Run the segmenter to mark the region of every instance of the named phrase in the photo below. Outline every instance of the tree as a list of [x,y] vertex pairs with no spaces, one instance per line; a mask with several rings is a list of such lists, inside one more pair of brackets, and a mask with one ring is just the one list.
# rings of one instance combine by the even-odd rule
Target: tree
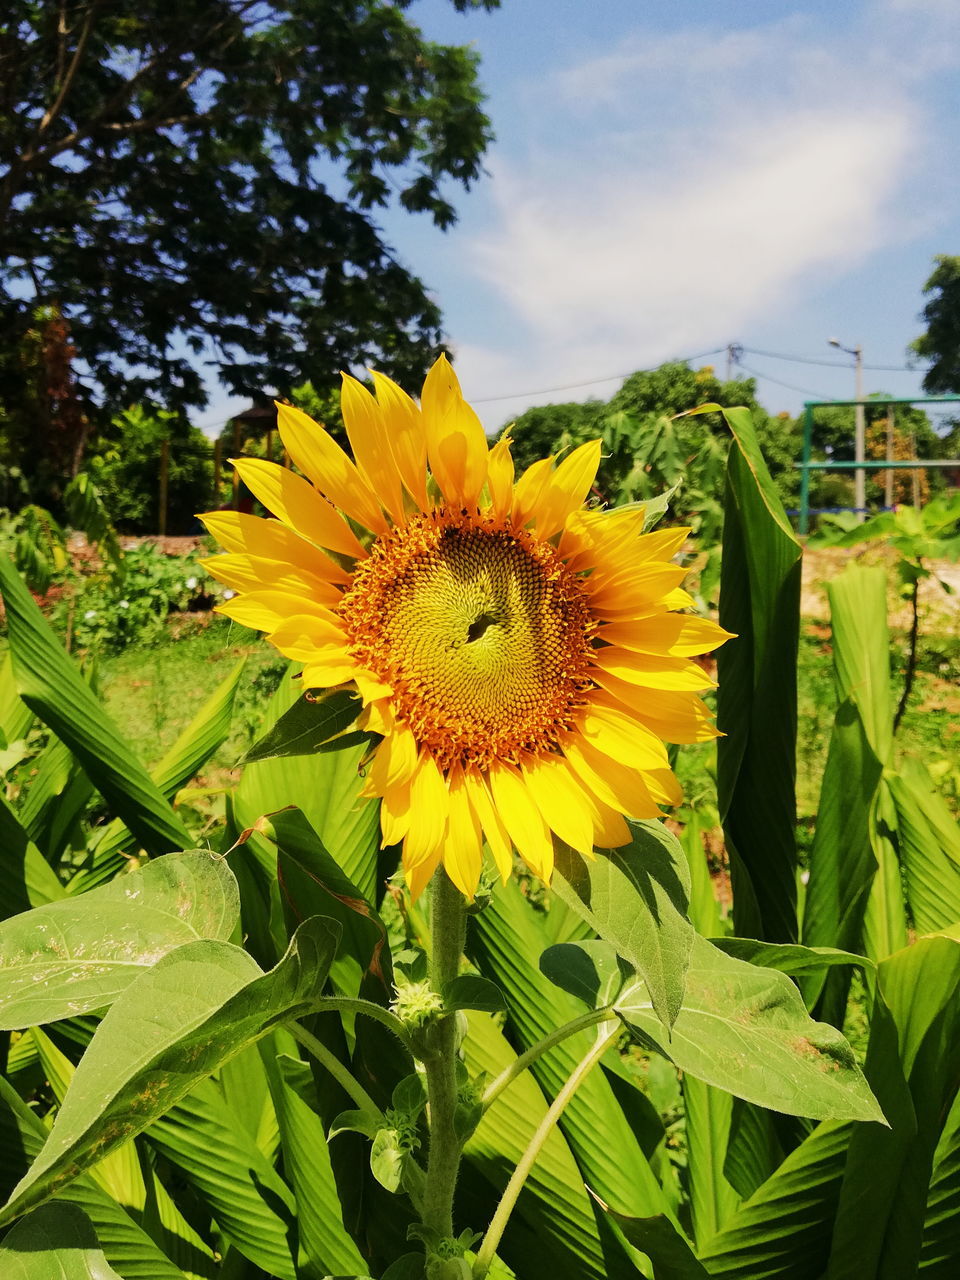
[[932,362],[923,379],[924,390],[930,395],[960,393],[960,256],[938,255],[935,259],[935,268],[924,286],[924,295],[931,297],[920,316],[927,326],[925,332],[910,345],[913,353]]
[[[456,220],[445,182],[473,183],[490,136],[471,50],[429,43],[403,13],[410,0],[288,0],[284,4],[243,0],[9,0],[0,23],[0,325],[13,341],[0,370],[0,401],[8,411],[28,391],[13,351],[40,303],[62,308],[82,365],[106,402],[156,401],[175,409],[206,403],[197,358],[206,358],[232,393],[250,394],[267,386],[282,393],[308,378],[323,390],[342,366],[371,361],[402,380],[415,382],[441,343],[440,313],[424,284],[396,260],[371,215],[393,201],[446,227]],[[495,8],[500,0],[451,0],[456,9]]]

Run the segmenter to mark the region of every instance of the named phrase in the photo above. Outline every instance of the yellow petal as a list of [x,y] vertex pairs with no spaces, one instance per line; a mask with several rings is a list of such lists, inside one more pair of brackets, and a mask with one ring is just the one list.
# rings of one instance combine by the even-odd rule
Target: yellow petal
[[592,575],[585,579],[584,584],[591,597],[590,604],[595,615],[609,614],[613,616],[629,614],[635,609],[651,603],[679,585],[687,575],[687,570],[683,567],[655,562],[639,566],[627,574],[603,582]]
[[593,820],[582,787],[574,778],[560,756],[532,755],[522,761],[521,772],[527,788],[547,825],[565,842],[578,851],[591,853],[593,849]]
[[364,707],[359,723],[362,729],[385,736],[392,732],[396,723],[395,717],[390,703],[385,699],[378,701],[374,701]]
[[456,767],[451,773],[448,781],[449,795],[449,815],[447,832],[442,855],[443,864],[451,880],[471,902],[474,898],[482,866],[482,851],[480,826],[470,805],[462,770]]
[[412,902],[416,902],[431,879],[440,863],[441,855],[438,848],[425,858],[411,865],[404,858],[404,873]]
[[635,623],[619,622],[599,628],[598,637],[607,643],[642,653],[676,656],[697,656],[710,652],[733,636],[715,623],[695,615],[668,613],[646,618]]
[[547,458],[536,461],[525,470],[517,482],[514,491],[512,514],[517,525],[524,525],[530,520],[549,481],[553,466],[553,458]]
[[648,727],[661,741],[675,743],[693,743],[711,740],[721,736],[716,728],[711,712],[704,702],[694,693],[657,690],[633,685],[596,669],[593,677],[622,707]]
[[497,761],[490,769],[489,776],[493,800],[502,821],[519,853],[537,875],[547,883],[552,874],[554,854],[551,834],[520,773],[513,766]]
[[583,510],[573,512],[568,518],[558,546],[561,555],[572,569],[591,569],[625,553],[632,553],[642,533],[643,523],[643,511],[629,508],[609,511]]
[[336,606],[342,598],[341,592],[332,584],[303,569],[278,561],[240,554],[223,554],[197,561],[203,568],[224,585],[240,591],[257,591],[263,589],[278,589],[329,606]]
[[401,843],[409,828],[411,811],[410,790],[409,785],[399,785],[392,788],[382,797],[380,809],[380,820],[382,835],[381,847]]
[[547,539],[563,528],[569,516],[583,505],[595,480],[601,457],[601,441],[595,440],[582,445],[570,453],[556,468],[549,477],[538,499],[534,512],[534,520],[537,533],[541,538]]
[[306,664],[301,674],[301,681],[304,688],[330,688],[352,682],[356,669],[355,661],[336,657],[327,658],[317,655]]
[[377,534],[386,533],[388,525],[382,514],[377,497],[352,461],[325,429],[293,406],[278,404],[278,427],[286,450],[296,465],[313,484],[350,518]]
[[416,768],[418,756],[418,748],[413,733],[405,726],[398,726],[378,747],[370,767],[370,779],[373,794],[383,796],[391,787],[409,782]]
[[659,809],[650,794],[639,771],[617,763],[591,746],[578,735],[571,735],[562,745],[562,750],[575,774],[601,801],[618,811],[634,818],[652,818],[661,816]]
[[320,664],[342,663],[350,661],[343,634],[339,628],[317,617],[304,615],[285,618],[282,623],[269,633],[270,643],[287,657],[311,665]]
[[392,380],[375,371],[371,371],[376,390],[377,399],[382,409],[391,451],[403,484],[421,511],[426,511],[429,505],[426,487],[427,459],[426,439],[419,406]]
[[302,538],[278,520],[261,518],[233,511],[211,512],[201,517],[209,533],[229,551],[286,563],[305,570],[329,582],[350,582],[351,575],[316,546]]
[[605,804],[597,796],[592,796],[594,829],[593,840],[595,848],[612,849],[630,843],[632,835],[624,818],[617,810]]
[[578,716],[578,726],[589,743],[613,759],[627,763],[630,767],[645,770],[668,766],[667,753],[663,743],[625,711],[616,709],[614,705],[605,705],[596,697]]
[[627,682],[654,689],[697,692],[714,686],[714,683],[701,667],[684,659],[638,653],[614,646],[606,646],[594,650],[592,656],[594,665]]
[[410,783],[411,813],[409,830],[405,842],[405,851],[412,864],[429,855],[440,846],[446,828],[449,811],[449,799],[446,781],[429,752],[422,751]]
[[487,481],[490,498],[490,512],[494,519],[503,519],[509,514],[513,496],[514,465],[511,453],[511,441],[508,435],[504,435],[492,448],[489,455]]
[[377,401],[361,383],[345,373],[342,377],[341,408],[354,459],[360,472],[381,503],[397,523],[404,521],[404,511],[400,476],[394,463],[381,408]]
[[454,370],[442,354],[428,373],[424,383],[421,399],[423,419],[430,469],[448,503],[470,509],[476,507],[487,476],[488,444],[482,425],[473,409],[464,400]]
[[468,799],[480,825],[503,883],[509,878],[513,867],[512,844],[508,833],[491,800],[486,783],[475,766],[468,766],[465,772],[465,777]]
[[336,508],[306,481],[288,469],[260,459],[234,459],[233,464],[244,484],[272,513],[297,533],[320,546],[354,558],[366,558],[367,552]]
[[262,590],[241,595],[217,606],[216,611],[249,628],[269,633],[273,631],[291,617],[308,614],[316,617],[337,628],[340,644],[345,643],[345,637],[337,622],[336,615],[325,607],[307,598],[282,591]]

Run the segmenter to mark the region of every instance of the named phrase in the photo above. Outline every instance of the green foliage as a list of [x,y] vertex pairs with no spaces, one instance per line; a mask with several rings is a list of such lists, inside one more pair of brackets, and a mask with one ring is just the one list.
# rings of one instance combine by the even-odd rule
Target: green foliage
[[210,443],[199,429],[189,425],[182,415],[138,403],[114,416],[98,438],[86,461],[89,474],[116,526],[122,533],[153,534],[159,530],[160,476],[162,442],[169,441],[167,531],[171,535],[198,532],[196,513],[210,507],[213,481]]
[[960,391],[960,256],[936,255],[934,270],[926,282],[923,292],[929,299],[920,317],[927,326],[925,332],[911,344],[912,351],[922,358],[932,362],[924,376],[923,387],[928,394],[948,394]]
[[[109,404],[149,398],[178,408],[204,402],[196,355],[212,357],[225,384],[238,394],[273,385],[283,392],[307,378],[329,387],[338,369],[366,360],[414,382],[439,342],[439,313],[423,283],[398,264],[370,212],[392,202],[446,227],[455,220],[446,183],[472,184],[490,136],[472,50],[428,42],[399,6],[378,1],[301,0],[285,5],[238,6],[225,0],[190,0],[173,11],[166,3],[75,3],[62,23],[45,5],[19,0],[7,9],[0,67],[7,102],[0,125],[0,317],[15,342],[37,304],[63,298],[77,348]],[[21,404],[30,387],[14,360],[0,375],[0,399],[8,408]],[[475,7],[472,0],[454,0],[455,8]]]
[[[282,679],[269,705],[246,710],[259,739],[209,836],[222,852],[176,852],[188,844],[184,805],[170,803],[228,735],[240,673],[234,671],[150,772],[44,624],[12,566],[1,570],[12,660],[0,665],[0,731],[16,777],[0,815],[0,1026],[33,1028],[8,1040],[0,1098],[5,1266],[60,1268],[72,1280],[114,1273],[123,1280],[314,1280],[335,1275],[393,1280],[528,1280],[545,1273],[562,1280],[867,1278],[950,1273],[957,1268],[960,843],[949,811],[922,765],[904,754],[894,732],[883,570],[849,569],[830,586],[834,672],[831,741],[804,893],[794,835],[799,553],[748,413],[728,409],[722,620],[738,633],[722,668],[718,785],[677,839],[659,823],[633,824],[631,845],[588,861],[561,848],[552,891],[512,879],[479,895],[465,923],[459,896],[428,893],[429,917],[391,878],[399,851],[381,848],[377,803],[363,795],[370,741],[351,732],[356,707],[344,693],[305,703],[294,679]],[[735,866],[733,918],[744,937],[727,937],[699,836],[718,808]],[[905,559],[922,564],[953,536],[948,509],[885,526]],[[430,1225],[431,1163],[448,1141],[463,1158],[450,1225]],[[22,782],[19,749],[37,716],[49,733]],[[868,1049],[863,1063],[842,1030],[856,1018]],[[880,1225],[864,1237],[865,1211]]]

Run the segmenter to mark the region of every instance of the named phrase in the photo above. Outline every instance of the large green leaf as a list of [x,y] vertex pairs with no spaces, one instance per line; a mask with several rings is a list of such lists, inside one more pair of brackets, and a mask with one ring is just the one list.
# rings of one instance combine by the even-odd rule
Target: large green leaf
[[207,940],[189,943],[164,956],[121,994],[100,1024],[81,1062],[42,1152],[12,1194],[0,1218],[5,1221],[43,1201],[103,1154],[143,1129],[175,1105],[198,1082],[282,1020],[301,1016],[314,1006],[336,949],[338,932],[333,922],[316,917],[300,925],[283,960],[265,975],[245,951],[231,944]]
[[[829,1270],[830,1280],[894,1280],[916,1274],[920,1256],[927,1198],[936,1148],[960,1077],[960,940],[931,934],[880,963],[866,1068],[894,1125],[890,1131],[867,1125],[855,1131],[850,1146]],[[865,1238],[862,1221],[868,1212],[879,1227]]]
[[[246,766],[235,794],[235,818],[240,828],[254,828],[259,818],[293,805],[299,807],[329,853],[369,902],[378,901],[379,803],[359,795],[364,782],[362,766],[369,747],[363,743],[340,750],[308,756],[261,760]],[[300,695],[295,680],[285,678],[271,701],[264,726],[272,726]],[[256,851],[259,842],[256,835],[249,842]],[[269,851],[264,863],[273,856]]]
[[728,458],[720,597],[720,624],[738,636],[722,647],[718,655],[718,727],[726,734],[718,742],[718,799],[734,880],[734,917],[737,934],[781,942],[796,941],[795,755],[797,714],[796,670],[798,646],[801,553],[761,454],[748,410],[727,408],[723,411],[733,436]]
[[696,937],[692,951],[683,1006],[669,1037],[664,1034],[642,980],[621,992],[614,1010],[647,1041],[684,1071],[758,1105],[793,1115],[835,1119],[882,1120],[882,1114],[846,1041],[834,1027],[810,1020],[796,987],[785,974],[757,967],[724,954],[704,939]]
[[852,1125],[825,1121],[786,1157],[774,1173],[730,1216],[722,1229],[697,1250],[708,1275],[728,1277],[732,1280],[819,1280],[829,1255],[831,1235]]
[[0,1270],[5,1280],[79,1280],[123,1280],[107,1262],[93,1226],[86,1214],[76,1204],[54,1203],[37,1209],[16,1225],[0,1243]]
[[209,1079],[196,1084],[188,1095],[147,1128],[146,1140],[169,1161],[203,1201],[228,1241],[243,1255],[278,1280],[298,1280],[290,1245],[296,1208],[290,1190],[257,1147],[250,1134],[229,1110],[217,1084]]
[[[821,790],[816,830],[810,857],[810,874],[804,908],[803,943],[810,948],[832,947],[856,952],[863,944],[863,919],[870,888],[878,866],[871,837],[871,818],[883,765],[871,748],[858,703],[847,697],[836,713]],[[846,982],[839,985],[825,1012],[831,1021],[842,1021]]]
[[[154,1242],[112,1198],[94,1184],[89,1175],[81,1175],[62,1190],[59,1199],[79,1205],[93,1222],[102,1247],[110,1264],[127,1280],[183,1280],[183,1274],[169,1260]],[[7,1081],[0,1077],[0,1149],[4,1152],[0,1165],[0,1195],[5,1197],[26,1171],[29,1161],[36,1158],[47,1138],[47,1131],[39,1117],[26,1105]]]
[[[606,1280],[608,1272],[597,1224],[577,1164],[561,1131],[554,1129],[547,1139],[521,1193],[500,1248],[501,1255],[521,1276],[534,1248],[543,1273],[559,1280]],[[546,1113],[547,1104],[533,1077],[524,1073],[499,1095],[466,1143],[465,1159],[499,1194]],[[464,1051],[471,1073],[495,1078],[517,1058],[492,1016],[474,1012],[469,1015],[469,1032],[464,1041]],[[630,1275],[630,1267],[616,1262],[614,1274]]]
[[697,1259],[689,1245],[678,1233],[672,1222],[663,1217],[640,1219],[628,1217],[603,1203],[602,1207],[615,1222],[631,1245],[647,1255],[653,1263],[654,1280],[708,1280],[708,1273]]
[[19,819],[50,862],[56,864],[63,849],[67,844],[80,817],[94,793],[93,786],[66,746],[56,738],[51,738],[34,762],[35,771],[18,809]]
[[[365,1265],[357,1247],[344,1226],[337,1185],[334,1176],[323,1124],[315,1109],[315,1093],[310,1066],[291,1056],[281,1053],[268,1073],[280,1127],[285,1175],[294,1191],[298,1207],[299,1273],[306,1280],[331,1274],[362,1273]],[[269,1055],[270,1041],[264,1041],[262,1047],[266,1059]]]
[[62,898],[64,891],[56,875],[0,793],[0,917],[5,918]]
[[567,906],[575,911],[642,976],[659,1017],[667,1027],[674,1021],[681,1006],[685,972],[695,931],[686,916],[690,894],[690,876],[685,856],[676,838],[659,822],[630,823],[632,842],[588,861],[571,850],[559,851],[554,891]]
[[0,776],[9,771],[24,758],[28,750],[26,740],[34,716],[20,697],[16,685],[11,656],[8,652],[0,663]]
[[384,1003],[388,1003],[392,992],[392,974],[386,929],[377,912],[330,854],[301,811],[293,809],[274,814],[271,822],[272,834],[278,846],[278,873],[281,894],[289,917],[294,923],[312,914],[324,914],[338,921],[342,929],[341,945],[330,976],[343,995],[357,996],[363,976],[369,974],[375,978]]
[[0,922],[0,1028],[15,1028],[43,1024],[105,1007],[143,971],[172,949],[201,938],[228,940],[240,915],[237,884],[225,861],[204,851],[163,857],[82,897],[62,899]]
[[852,698],[858,705],[867,739],[874,753],[883,764],[887,763],[892,741],[892,714],[890,705],[889,646],[886,607],[887,572],[884,568],[852,565],[827,584],[833,639],[833,657],[838,703]]
[[[491,904],[475,918],[470,950],[483,974],[501,986],[507,1004],[509,1031],[521,1048],[527,1048],[583,1012],[581,1004],[552,985],[537,967],[547,939],[534,908],[523,896],[516,882],[512,879],[498,889]],[[673,1216],[671,1208],[638,1143],[607,1079],[596,1069],[585,1078],[561,1118],[561,1128],[581,1170],[584,1181],[603,1198],[633,1217]],[[530,1070],[548,1100],[554,1098],[596,1040],[591,1030],[571,1036],[538,1058]],[[626,1255],[608,1254],[609,1276],[614,1277],[634,1273]],[[650,1017],[663,1029],[653,1012]]]
[[336,690],[321,694],[305,693],[286,711],[281,715],[265,735],[246,753],[241,762],[245,764],[272,758],[293,757],[338,749],[344,745],[354,745],[361,740],[369,741],[368,735],[360,734],[350,735],[350,741],[345,743],[342,735],[354,724],[362,705],[356,694],[346,690]]
[[953,1102],[936,1149],[925,1214],[919,1271],[925,1280],[952,1280],[960,1269],[960,1092]]
[[898,774],[891,774],[887,781],[896,810],[897,836],[911,912],[918,933],[934,932],[960,921],[960,830],[944,799],[936,791],[926,771],[919,762],[907,760]]
[[[681,1077],[687,1148],[687,1179],[694,1238],[698,1244],[716,1233],[738,1206],[740,1198],[724,1171],[728,1148],[733,1110],[733,1100],[730,1094],[683,1073]],[[690,914],[692,922],[699,933],[710,937],[722,932],[723,922],[706,859],[700,820],[695,812],[683,814],[687,820],[681,836],[681,844],[687,857],[691,880]]]
[[91,781],[150,853],[160,853],[186,848],[191,842],[188,833],[122,736],[49,628],[9,559],[0,556],[0,584],[6,608],[10,646],[19,693],[25,703],[74,753]]
[[[242,660],[217,687],[151,772],[151,778],[166,799],[172,801],[180,789],[193,778],[226,739],[230,731],[236,694],[245,665]],[[72,894],[83,893],[110,879],[124,866],[126,853],[136,846],[136,839],[124,823],[118,819],[106,826],[97,840],[89,866],[80,871],[69,883],[68,892]]]

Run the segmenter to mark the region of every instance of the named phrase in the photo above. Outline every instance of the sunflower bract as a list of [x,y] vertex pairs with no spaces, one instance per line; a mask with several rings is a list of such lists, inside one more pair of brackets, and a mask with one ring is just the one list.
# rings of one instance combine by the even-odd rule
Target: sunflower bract
[[278,405],[283,445],[305,478],[266,461],[237,460],[239,475],[277,520],[218,511],[205,520],[227,554],[206,561],[212,574],[239,592],[220,612],[264,632],[281,653],[302,663],[304,688],[355,687],[363,703],[358,724],[382,737],[368,766],[366,793],[380,798],[383,843],[402,843],[405,878],[416,897],[440,863],[468,898],[476,891],[485,847],[506,879],[515,849],[539,877],[550,879],[555,835],[587,856],[630,840],[624,817],[654,817],[681,798],[663,742],[694,742],[717,736],[708,710],[697,693],[711,682],[691,657],[713,650],[729,636],[717,624],[681,611],[692,602],[680,586],[685,572],[671,561],[690,531],[673,529],[643,534],[643,510],[585,510],[600,460],[600,442],[584,444],[561,461],[543,459],[515,478],[508,439],[491,448],[446,359],[441,356],[426,378],[419,406],[388,378],[375,374],[376,397],[354,378],[344,377],[342,407],[353,459],[321,427],[292,406]]

